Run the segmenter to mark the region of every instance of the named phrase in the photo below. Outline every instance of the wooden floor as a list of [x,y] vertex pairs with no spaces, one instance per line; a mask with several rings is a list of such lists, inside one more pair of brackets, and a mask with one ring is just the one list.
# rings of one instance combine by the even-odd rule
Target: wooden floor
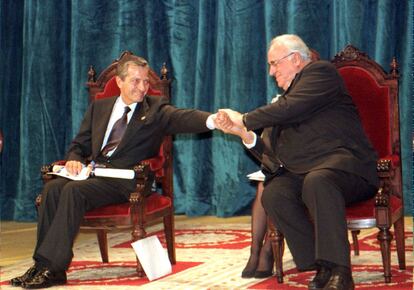
[[[26,260],[32,256],[36,241],[36,223],[10,222],[2,222],[1,220],[0,225],[1,236],[0,241],[0,267],[14,264],[22,260]],[[208,224],[217,223],[250,223],[250,216],[245,216],[226,218],[220,218],[211,216],[193,217],[189,217],[182,215],[176,217],[176,221],[185,219],[193,221],[195,223],[210,223]],[[80,233],[76,239],[79,240],[96,239],[96,235],[92,233]]]

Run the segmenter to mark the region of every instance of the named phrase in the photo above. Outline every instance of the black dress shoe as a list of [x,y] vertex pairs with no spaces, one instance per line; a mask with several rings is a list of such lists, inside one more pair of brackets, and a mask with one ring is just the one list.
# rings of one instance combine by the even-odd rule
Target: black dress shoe
[[331,269],[330,269],[326,267],[320,267],[317,271],[317,273],[313,279],[308,285],[308,289],[313,290],[325,289],[324,288],[325,286],[328,282],[331,276]]
[[272,270],[268,270],[264,271],[255,271],[254,276],[254,278],[266,278],[272,276],[273,274]]
[[66,284],[67,280],[66,273],[65,271],[59,272],[53,272],[48,269],[49,268],[44,268],[35,275],[32,279],[22,283],[22,287],[28,289],[41,289],[51,287],[57,285],[61,285]]
[[337,272],[333,272],[328,282],[323,289],[324,290],[354,290],[355,286],[352,277],[353,276],[349,273]]
[[31,280],[38,272],[38,270],[34,264],[33,266],[28,269],[23,275],[16,277],[10,280],[10,284],[13,286],[17,287],[22,285],[25,281]]

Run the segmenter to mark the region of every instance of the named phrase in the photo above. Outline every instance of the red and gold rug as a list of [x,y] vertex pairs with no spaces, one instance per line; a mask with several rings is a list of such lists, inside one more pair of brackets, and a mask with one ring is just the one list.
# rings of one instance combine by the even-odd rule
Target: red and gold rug
[[[54,289],[158,289],[251,289],[307,289],[307,284],[314,274],[313,272],[297,273],[288,249],[284,256],[284,263],[285,275],[283,284],[277,284],[275,277],[264,279],[241,279],[240,274],[249,255],[250,233],[250,224],[228,224],[200,225],[177,221],[176,229],[177,264],[173,266],[173,272],[169,275],[150,282],[147,278],[138,278],[135,274],[135,255],[129,244],[129,233],[118,233],[109,235],[109,255],[110,263],[105,264],[101,263],[97,242],[93,241],[80,242],[75,244],[73,261],[68,272],[68,285],[52,288]],[[398,270],[397,259],[394,246],[392,256],[392,283],[387,284],[383,283],[381,257],[376,240],[375,231],[365,231],[360,234],[360,256],[352,256],[353,274],[357,289],[363,289],[370,290],[413,289],[412,232],[406,232],[407,260],[407,270]],[[12,266],[4,267],[0,273],[0,289],[17,289],[8,285],[9,279],[23,272],[33,263],[29,260]],[[162,243],[164,240],[159,227],[154,227],[151,234],[157,234]]]

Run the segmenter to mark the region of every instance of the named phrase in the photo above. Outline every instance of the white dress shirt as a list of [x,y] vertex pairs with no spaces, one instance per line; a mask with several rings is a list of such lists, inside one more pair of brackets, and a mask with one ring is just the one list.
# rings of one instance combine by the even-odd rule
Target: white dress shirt
[[[115,122],[120,119],[123,115],[125,111],[125,107],[128,106],[131,110],[128,112],[127,117],[127,125],[131,119],[132,116],[137,105],[137,103],[133,103],[129,105],[126,105],[123,101],[121,97],[118,97],[114,105],[108,124],[105,134],[102,146],[101,145],[101,150],[104,148],[107,143],[110,133]],[[107,156],[111,156],[116,149],[115,147],[113,150],[108,152]]]

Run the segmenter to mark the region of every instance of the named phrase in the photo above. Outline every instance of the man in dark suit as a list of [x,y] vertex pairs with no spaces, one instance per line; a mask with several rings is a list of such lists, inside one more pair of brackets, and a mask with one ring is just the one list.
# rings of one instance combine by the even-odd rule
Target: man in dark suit
[[[297,35],[282,35],[272,40],[268,53],[269,74],[274,77],[279,87],[285,92],[275,103],[258,108],[243,115],[230,109],[221,110],[216,119],[216,126],[227,132],[240,136],[252,153],[260,159],[266,177],[262,199],[262,203],[271,220],[284,235],[298,269],[302,271],[317,269],[317,274],[309,284],[309,289],[354,289],[350,263],[350,252],[345,215],[345,206],[350,203],[368,199],[374,195],[378,186],[378,179],[376,173],[376,155],[363,130],[357,110],[346,90],[343,81],[333,65],[325,61],[310,61],[309,49]],[[264,128],[262,138],[258,137],[251,130]]]
[[[149,86],[149,68],[145,60],[136,56],[127,56],[118,63],[116,81],[121,93],[119,97],[102,99],[94,102],[90,105],[82,123],[79,132],[72,142],[67,153],[65,167],[70,174],[77,175],[85,165],[88,158],[105,165],[115,168],[131,168],[140,161],[156,155],[165,135],[180,133],[198,133],[214,129],[211,113],[194,110],[178,109],[169,104],[167,98],[146,96]],[[127,202],[130,192],[135,190],[136,180],[94,177],[81,181],[71,181],[65,178],[57,178],[47,183],[42,192],[42,201],[39,211],[37,244],[33,256],[35,263],[25,274],[11,280],[12,285],[31,289],[48,287],[66,283],[66,272],[73,256],[72,247],[82,219],[86,211],[106,205]]]

